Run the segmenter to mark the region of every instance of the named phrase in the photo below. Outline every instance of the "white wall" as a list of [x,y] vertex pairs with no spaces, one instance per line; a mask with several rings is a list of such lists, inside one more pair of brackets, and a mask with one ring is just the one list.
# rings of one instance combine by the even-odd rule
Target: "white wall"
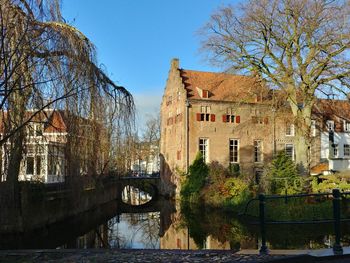
[[330,145],[329,140],[329,136],[328,132],[322,132],[321,135],[321,158],[324,159],[328,159],[329,161],[329,169],[334,170],[340,171],[350,169],[350,158],[343,159],[344,157],[343,145],[346,144],[350,144],[350,133],[339,133],[335,132],[334,135],[334,144],[338,144],[338,157],[333,159],[329,159],[329,151]]

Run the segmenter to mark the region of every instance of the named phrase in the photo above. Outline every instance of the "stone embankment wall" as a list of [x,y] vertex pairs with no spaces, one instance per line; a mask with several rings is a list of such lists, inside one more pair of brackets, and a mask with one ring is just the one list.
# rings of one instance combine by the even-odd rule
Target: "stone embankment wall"
[[18,233],[45,226],[68,218],[97,207],[102,204],[117,199],[120,192],[117,182],[112,180],[100,180],[77,178],[73,180],[68,180],[62,184],[54,184],[50,185],[29,183],[30,182],[20,182],[18,194],[10,187],[5,184],[0,184],[0,233]]

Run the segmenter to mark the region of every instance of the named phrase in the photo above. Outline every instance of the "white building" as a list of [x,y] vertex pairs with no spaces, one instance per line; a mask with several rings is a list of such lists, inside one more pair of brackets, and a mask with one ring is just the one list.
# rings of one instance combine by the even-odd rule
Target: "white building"
[[[37,118],[26,127],[27,134],[26,143],[24,149],[24,156],[20,167],[19,180],[23,180],[38,181],[46,183],[50,183],[63,182],[65,178],[65,145],[67,141],[67,130],[61,111],[48,110],[43,114],[38,114]],[[2,158],[3,162],[4,162],[6,158]]]
[[323,124],[321,127],[320,141],[321,139],[321,161],[328,162],[329,170],[338,171],[350,170],[350,102],[343,100],[322,100],[320,104],[316,107],[319,111]]
[[132,163],[131,169],[134,174],[149,174],[158,173],[160,170],[160,168],[159,147],[157,145],[153,145],[147,146],[148,150],[144,150],[146,146],[141,143],[139,153],[138,153],[136,158]]

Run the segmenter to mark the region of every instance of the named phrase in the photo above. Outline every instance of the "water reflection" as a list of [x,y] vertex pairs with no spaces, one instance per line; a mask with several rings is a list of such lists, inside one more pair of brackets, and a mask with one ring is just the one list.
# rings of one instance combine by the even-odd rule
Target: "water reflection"
[[[16,235],[0,235],[0,249],[8,249],[81,248],[122,248],[131,249],[135,248],[158,249],[226,249],[236,250],[243,249],[258,249],[260,244],[259,233],[259,226],[255,223],[257,219],[238,217],[235,213],[199,206],[175,203],[168,200],[153,200],[150,206],[144,207],[147,211],[138,210],[137,206],[131,206],[131,209],[121,210],[128,208],[115,201],[111,202],[95,210],[57,224],[46,226],[41,229]],[[333,223],[327,224],[289,225],[268,225],[266,229],[269,249],[314,249],[330,247],[334,243],[333,228]],[[142,193],[134,191],[132,195],[128,193],[123,197],[133,196],[134,200],[124,198],[123,203],[134,204],[148,201]],[[350,224],[342,223],[342,242],[344,246],[349,246],[350,240]]]
[[113,218],[106,223],[75,239],[74,243],[68,243],[57,248],[103,248],[138,249],[144,248],[149,249],[155,249],[159,248],[159,236],[158,234],[159,230],[160,212],[152,212],[154,213],[134,214],[122,214],[117,217]]
[[[117,221],[115,217],[107,222],[108,228],[108,247],[119,248],[176,249],[219,249],[225,250],[258,249],[260,244],[259,233],[259,226],[253,223],[257,219],[249,218],[239,218],[235,213],[225,212],[220,210],[199,206],[177,205],[176,209],[170,208],[176,204],[163,200],[162,203],[163,210],[159,212],[132,214],[120,214]],[[306,225],[267,225],[267,235],[268,245],[270,249],[309,249],[328,248],[334,243],[333,228],[333,224],[310,224]],[[349,246],[349,224],[344,223],[342,229],[344,234],[342,240],[344,246]],[[100,242],[97,234],[95,230],[95,245],[104,246],[106,242]],[[77,245],[80,248],[87,247],[80,244]]]
[[152,197],[151,196],[151,195],[142,191],[135,187],[127,185],[127,186],[124,187],[122,194],[122,201],[127,204],[134,205],[141,205],[146,203],[150,201]]

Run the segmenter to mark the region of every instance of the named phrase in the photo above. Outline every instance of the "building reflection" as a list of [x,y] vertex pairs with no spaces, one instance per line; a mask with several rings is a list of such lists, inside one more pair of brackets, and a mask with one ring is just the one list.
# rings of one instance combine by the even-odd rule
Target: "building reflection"
[[227,241],[222,243],[212,236],[208,235],[203,243],[203,247],[199,247],[196,243],[190,236],[189,229],[177,229],[174,223],[168,230],[163,237],[160,238],[160,249],[180,249],[184,250],[189,249],[187,250],[208,249],[229,250],[231,249],[230,245]]
[[206,237],[200,245],[191,237],[191,231],[188,226],[183,224],[183,219],[180,211],[180,207],[178,206],[175,213],[171,214],[171,219],[172,223],[169,227],[160,238],[160,249],[180,249],[184,250],[210,249],[227,250],[231,249],[230,243],[227,241],[222,242],[217,239],[211,235],[206,236]]

